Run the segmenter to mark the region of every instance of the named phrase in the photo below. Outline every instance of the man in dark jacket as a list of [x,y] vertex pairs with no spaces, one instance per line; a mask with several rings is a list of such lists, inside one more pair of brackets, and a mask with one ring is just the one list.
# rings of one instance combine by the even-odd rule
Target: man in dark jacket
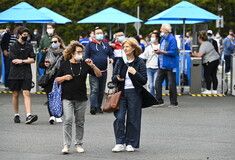
[[9,82],[8,78],[10,70],[10,66],[9,51],[10,45],[14,43],[17,39],[17,36],[18,26],[16,26],[13,31],[12,33],[10,30],[8,30],[6,31],[2,39],[1,43],[1,47],[3,54],[4,59],[5,73],[5,79],[4,79],[6,90],[9,86]]
[[30,93],[32,81],[32,75],[31,66],[30,64],[35,62],[35,55],[33,49],[33,45],[26,41],[30,33],[28,29],[23,27],[20,27],[18,31],[18,40],[10,46],[9,54],[9,58],[11,62],[10,66],[9,81],[9,87],[12,92],[13,90],[13,96],[12,101],[14,109],[15,114],[14,121],[16,123],[20,123],[21,121],[19,114],[19,95],[21,90],[23,90],[23,94],[24,98],[26,113],[26,124],[30,124],[34,122],[38,119],[37,115],[31,115],[31,102]]
[[113,60],[114,56],[111,48],[108,43],[103,41],[104,37],[104,34],[102,30],[98,27],[96,27],[94,32],[95,36],[93,41],[86,45],[85,52],[85,60],[87,59],[91,59],[96,66],[100,69],[102,73],[101,77],[90,76],[89,78],[91,91],[90,96],[90,103],[91,107],[90,109],[90,113],[94,115],[97,113],[103,113],[101,108],[102,104],[105,87],[107,76],[107,68],[108,62],[107,58],[109,58],[109,63],[113,63]]

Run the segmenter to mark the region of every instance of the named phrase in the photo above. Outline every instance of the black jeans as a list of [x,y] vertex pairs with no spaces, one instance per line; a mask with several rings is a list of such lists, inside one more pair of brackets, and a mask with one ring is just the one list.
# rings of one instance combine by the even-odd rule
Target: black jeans
[[219,59],[217,60],[203,64],[204,70],[204,76],[206,84],[206,88],[207,90],[211,90],[211,82],[213,85],[213,90],[217,90],[218,83],[217,74],[217,70],[219,63]]
[[225,73],[229,72],[231,68],[231,56],[229,55],[224,55],[225,65]]
[[176,80],[176,73],[171,70],[167,69],[159,69],[158,72],[155,86],[156,88],[156,99],[157,99],[159,103],[164,103],[164,100],[162,98],[162,84],[165,78],[167,77],[169,82],[169,89],[170,97],[169,95],[170,101],[170,103],[174,105],[178,105],[177,98]]

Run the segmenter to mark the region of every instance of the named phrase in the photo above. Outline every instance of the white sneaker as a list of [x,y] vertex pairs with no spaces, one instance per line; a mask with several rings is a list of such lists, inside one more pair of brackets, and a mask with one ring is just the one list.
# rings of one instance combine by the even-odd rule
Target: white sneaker
[[217,95],[218,91],[217,93],[217,90],[212,90],[212,95]]
[[52,124],[54,124],[55,120],[56,120],[54,116],[51,116],[49,119],[49,123]]
[[204,95],[211,95],[213,93],[211,91],[206,89],[204,92],[201,93]]
[[123,144],[116,144],[114,148],[113,147],[112,152],[120,152],[125,150],[125,148]]
[[68,154],[69,152],[69,147],[68,146],[64,146],[63,150],[62,148],[62,153],[64,154]]
[[133,149],[132,145],[127,145],[126,147],[126,151],[130,152],[134,152],[134,147]]
[[58,123],[62,123],[62,118],[56,118],[56,122]]
[[85,151],[81,145],[79,145],[76,147],[76,151],[79,153],[83,153]]

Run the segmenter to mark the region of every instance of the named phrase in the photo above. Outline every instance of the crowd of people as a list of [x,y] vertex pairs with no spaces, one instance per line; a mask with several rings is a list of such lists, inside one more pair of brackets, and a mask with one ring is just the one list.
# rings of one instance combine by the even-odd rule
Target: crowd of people
[[[112,151],[115,152],[127,151],[132,153],[140,144],[141,113],[144,102],[142,98],[155,97],[157,103],[153,107],[165,106],[162,96],[162,85],[165,79],[169,85],[169,99],[170,103],[167,107],[174,108],[178,107],[176,79],[176,70],[179,66],[179,50],[185,49],[192,50],[192,37],[190,32],[186,32],[186,38],[180,36],[180,45],[178,48],[176,37],[171,33],[172,29],[170,24],[163,24],[159,31],[155,30],[149,34],[148,41],[144,40],[142,36],[130,37],[126,37],[123,29],[119,29],[115,32],[113,40],[109,41],[106,34],[101,28],[97,27],[89,33],[89,37],[82,33],[78,40],[74,40],[66,47],[62,39],[56,32],[55,24],[49,23],[46,28],[46,33],[42,38],[37,29],[34,30],[33,35],[27,28],[17,25],[11,33],[9,25],[2,35],[1,46],[4,59],[5,71],[5,85],[12,93],[12,101],[14,112],[14,123],[21,123],[21,118],[19,114],[19,93],[23,91],[26,114],[26,124],[30,124],[38,120],[38,116],[31,113],[31,103],[30,92],[32,84],[32,78],[31,63],[35,63],[36,55],[30,41],[36,41],[41,57],[38,63],[38,67],[44,70],[44,75],[47,74],[49,78],[46,84],[42,86],[47,95],[52,91],[54,81],[62,85],[63,118],[55,118],[50,111],[49,103],[46,103],[49,115],[49,124],[55,124],[55,122],[63,122],[63,140],[64,146],[61,153],[69,153],[72,139],[72,134],[73,114],[75,118],[75,146],[78,153],[84,152],[83,143],[85,113],[88,98],[87,95],[86,80],[89,76],[90,92],[90,115],[103,114],[102,108],[108,69],[108,63],[113,64],[112,82],[118,85],[118,90],[123,92],[120,99],[120,109],[114,112],[115,120],[113,124],[115,138],[116,142]],[[198,52],[190,55],[197,57],[202,57],[206,87],[202,94],[217,94],[218,81],[217,76],[217,70],[222,56],[226,63],[225,72],[228,73],[231,68],[231,55],[234,49],[234,34],[231,29],[228,35],[223,41],[219,33],[216,33],[215,38],[212,30],[199,32],[198,40],[201,45]],[[148,89],[151,94],[143,95],[144,89],[144,85],[148,82]]]

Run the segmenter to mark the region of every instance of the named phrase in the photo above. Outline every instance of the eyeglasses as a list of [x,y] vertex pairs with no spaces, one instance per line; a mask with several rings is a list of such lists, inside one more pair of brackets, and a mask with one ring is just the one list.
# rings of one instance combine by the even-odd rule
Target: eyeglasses
[[77,54],[83,53],[83,51],[75,51],[75,53],[79,53]]
[[51,41],[50,43],[52,44],[53,43],[57,43],[59,41]]

